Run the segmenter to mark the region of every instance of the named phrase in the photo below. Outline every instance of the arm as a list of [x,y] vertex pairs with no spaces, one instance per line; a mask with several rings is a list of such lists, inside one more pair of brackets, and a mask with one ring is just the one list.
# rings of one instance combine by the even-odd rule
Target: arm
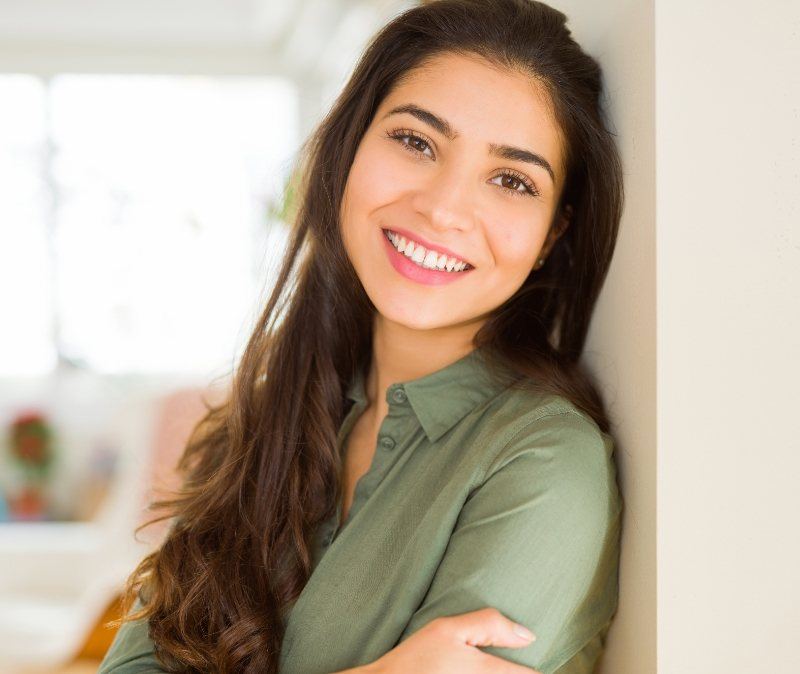
[[483,483],[471,492],[461,511],[444,556],[424,600],[401,635],[400,642],[438,616],[453,615],[490,606],[532,630],[538,639],[528,647],[517,649],[485,647],[485,651],[547,674],[590,674],[593,664],[584,648],[606,629],[616,608],[619,517],[622,507],[617,488],[610,444],[593,423],[574,412],[551,414],[525,425],[502,450],[492,464]]
[[[122,623],[98,670],[98,674],[159,674],[167,672],[156,658],[154,652],[154,645],[148,634],[148,624],[146,619]],[[138,598],[130,611],[138,610],[142,606]]]

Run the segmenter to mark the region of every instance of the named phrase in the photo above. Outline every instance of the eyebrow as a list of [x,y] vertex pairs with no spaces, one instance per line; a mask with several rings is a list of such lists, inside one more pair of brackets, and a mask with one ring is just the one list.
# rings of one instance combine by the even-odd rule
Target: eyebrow
[[[508,160],[528,163],[542,167],[547,171],[553,183],[555,183],[554,171],[550,163],[542,156],[534,152],[522,148],[501,144],[488,143],[489,154]],[[432,127],[450,140],[455,140],[459,135],[446,120],[415,104],[405,104],[394,107],[381,118],[384,119],[394,114],[408,113]]]

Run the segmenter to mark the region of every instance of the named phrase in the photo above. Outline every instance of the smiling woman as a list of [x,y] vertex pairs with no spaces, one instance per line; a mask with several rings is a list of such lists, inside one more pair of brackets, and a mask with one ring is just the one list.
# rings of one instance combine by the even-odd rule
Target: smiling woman
[[[200,422],[179,464],[185,481],[174,499],[153,504],[174,520],[164,543],[133,571],[125,591],[126,618],[102,666],[101,674],[165,671],[328,674],[348,668],[364,674],[488,672],[590,674],[599,657],[617,605],[619,540],[622,508],[613,458],[614,445],[602,398],[579,362],[594,306],[611,262],[623,201],[620,160],[601,108],[601,70],[571,37],[564,14],[531,0],[437,0],[399,15],[374,37],[329,114],[304,146],[299,210],[279,279],[237,368],[230,397]],[[536,641],[518,636],[531,627]]]

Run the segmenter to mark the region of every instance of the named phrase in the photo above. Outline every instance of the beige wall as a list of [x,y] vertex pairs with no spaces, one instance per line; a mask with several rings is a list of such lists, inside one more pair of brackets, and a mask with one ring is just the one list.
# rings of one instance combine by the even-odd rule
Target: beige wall
[[659,674],[698,674],[758,671],[782,674],[800,673],[800,425],[800,9],[797,0],[773,0],[767,3],[659,0],[656,11],[658,350],[658,600]]
[[652,2],[571,0],[552,4],[566,13],[575,38],[604,68],[611,121],[622,157],[625,177],[626,205],[614,259],[597,307],[586,348],[585,361],[602,382],[617,441],[617,465],[625,503],[620,574],[620,602],[600,670],[604,674],[650,674],[656,672],[656,399],[655,148],[654,19]]
[[592,328],[585,361],[602,379],[619,442],[618,457],[626,508],[622,558],[620,606],[602,669],[603,674],[724,674],[748,670],[784,674],[800,672],[800,653],[796,646],[800,614],[800,222],[800,2],[776,0],[762,6],[742,2],[663,0],[643,2],[566,0],[554,4],[567,13],[576,38],[600,60],[606,72],[612,117],[626,169],[627,203],[617,252]]

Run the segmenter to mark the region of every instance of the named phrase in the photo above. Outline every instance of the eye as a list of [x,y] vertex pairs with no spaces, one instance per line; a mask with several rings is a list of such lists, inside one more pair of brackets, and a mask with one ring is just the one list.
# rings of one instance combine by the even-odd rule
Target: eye
[[[421,145],[430,148],[429,142],[425,139],[405,129],[398,129],[388,133],[387,136],[400,144],[403,148],[416,155],[424,155],[424,151],[417,146]],[[411,139],[410,143],[405,142],[405,138]]]
[[[515,196],[525,196],[527,195],[535,197],[540,195],[534,184],[525,176],[514,171],[508,170],[498,175],[497,177],[503,179],[509,179],[512,184],[517,184],[513,187],[508,187]],[[519,184],[525,188],[523,191],[518,190]]]
[[[421,159],[425,156],[424,149],[420,149],[419,146],[430,148],[430,143],[426,139],[407,129],[397,129],[387,133],[387,137],[392,139],[399,143],[402,147],[416,156],[416,158]],[[539,196],[539,192],[533,182],[522,174],[512,170],[507,170],[497,175],[496,178],[509,179],[515,186],[511,187],[501,184],[499,185],[503,187],[514,196],[528,196],[535,197]],[[525,189],[521,192],[518,185],[522,185]],[[410,139],[410,143],[404,142],[406,138]]]

